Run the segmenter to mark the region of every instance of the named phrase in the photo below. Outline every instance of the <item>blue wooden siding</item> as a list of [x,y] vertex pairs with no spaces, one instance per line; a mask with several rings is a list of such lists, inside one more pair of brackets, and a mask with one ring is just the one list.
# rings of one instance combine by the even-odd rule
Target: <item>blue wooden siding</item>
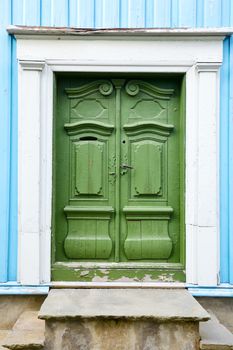
[[[17,77],[16,44],[15,40],[6,34],[5,27],[10,24],[56,26],[70,26],[99,28],[104,27],[206,27],[233,26],[233,2],[229,0],[0,0],[0,46],[1,50],[0,59],[0,127],[1,132],[0,143],[0,157],[1,161],[0,178],[0,282],[16,280],[17,262]],[[227,38],[224,43],[224,61],[221,71],[221,115],[220,138],[220,196],[221,218],[221,282],[228,282],[233,283],[233,62],[233,38]]]

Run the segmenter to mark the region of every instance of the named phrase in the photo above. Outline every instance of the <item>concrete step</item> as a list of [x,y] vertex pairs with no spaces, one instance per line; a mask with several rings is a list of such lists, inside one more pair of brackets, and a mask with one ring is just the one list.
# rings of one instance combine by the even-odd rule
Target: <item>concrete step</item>
[[17,349],[24,350],[43,349],[44,345],[44,338],[45,324],[43,320],[38,320],[38,311],[28,311],[23,313],[22,313],[16,322],[12,329],[4,340],[3,347],[14,350],[19,350]]
[[138,349],[143,350],[157,349],[164,350],[170,349],[175,350],[199,350],[199,321],[206,321],[211,317],[185,289],[59,289],[55,289],[50,291],[39,313],[39,318],[46,320],[45,346],[46,350],[71,350],[75,349],[96,350],[134,350]]
[[211,313],[211,318],[209,321],[205,322],[200,322],[200,338],[201,336],[200,349],[203,350],[228,350],[233,349],[233,334],[225,327],[221,324],[214,314]]

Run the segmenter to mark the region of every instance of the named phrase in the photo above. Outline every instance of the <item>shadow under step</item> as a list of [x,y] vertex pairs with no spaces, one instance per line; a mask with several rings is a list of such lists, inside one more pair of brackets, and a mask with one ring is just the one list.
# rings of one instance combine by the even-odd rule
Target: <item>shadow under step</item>
[[200,322],[200,334],[201,338],[200,347],[201,350],[228,350],[233,349],[233,334],[225,327],[221,324],[214,314],[210,313],[211,317],[210,321],[204,322]]
[[6,337],[3,342],[3,347],[8,349],[17,350],[24,350],[43,349],[44,345],[44,340],[45,324],[43,320],[38,320],[38,311],[27,311],[22,313],[18,319],[13,327],[12,331],[10,331]]

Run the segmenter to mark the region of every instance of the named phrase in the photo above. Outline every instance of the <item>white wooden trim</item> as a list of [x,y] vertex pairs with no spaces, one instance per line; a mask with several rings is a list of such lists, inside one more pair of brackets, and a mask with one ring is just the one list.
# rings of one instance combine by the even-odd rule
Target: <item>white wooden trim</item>
[[42,105],[41,114],[41,148],[40,171],[41,175],[40,190],[40,241],[40,283],[46,283],[50,281],[51,269],[50,265],[51,257],[51,228],[52,206],[52,146],[53,136],[52,132],[53,122],[53,73],[50,67],[47,64],[42,74],[42,92],[41,107]]
[[18,279],[23,284],[40,284],[40,259],[39,255],[40,235],[40,167],[40,137],[41,95],[41,73],[44,66],[43,62],[32,62],[28,65],[21,64],[19,68],[19,136],[19,145],[18,149],[19,163],[19,174],[18,178],[19,198],[19,258],[18,262],[19,270]]
[[[187,283],[203,286],[214,286],[218,284],[219,256],[218,175],[218,151],[219,83],[218,73],[222,58],[222,37],[206,37],[202,40],[196,40],[196,33],[194,37],[152,38],[145,40],[141,38],[124,37],[124,42],[119,38],[91,39],[61,40],[36,37],[32,40],[18,36],[17,56],[20,64],[19,75],[19,219],[20,226],[19,253],[19,279],[21,283],[35,284],[50,282],[51,211],[52,185],[52,131],[53,109],[53,72],[73,72],[174,72],[186,74],[186,222],[186,263]],[[28,124],[29,116],[33,117]]]

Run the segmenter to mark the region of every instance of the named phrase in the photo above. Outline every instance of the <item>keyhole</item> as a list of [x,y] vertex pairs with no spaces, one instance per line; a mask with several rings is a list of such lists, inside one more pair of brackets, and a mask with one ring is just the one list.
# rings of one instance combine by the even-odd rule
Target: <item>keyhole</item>
[[125,144],[125,142],[127,141],[123,140],[122,143]]

